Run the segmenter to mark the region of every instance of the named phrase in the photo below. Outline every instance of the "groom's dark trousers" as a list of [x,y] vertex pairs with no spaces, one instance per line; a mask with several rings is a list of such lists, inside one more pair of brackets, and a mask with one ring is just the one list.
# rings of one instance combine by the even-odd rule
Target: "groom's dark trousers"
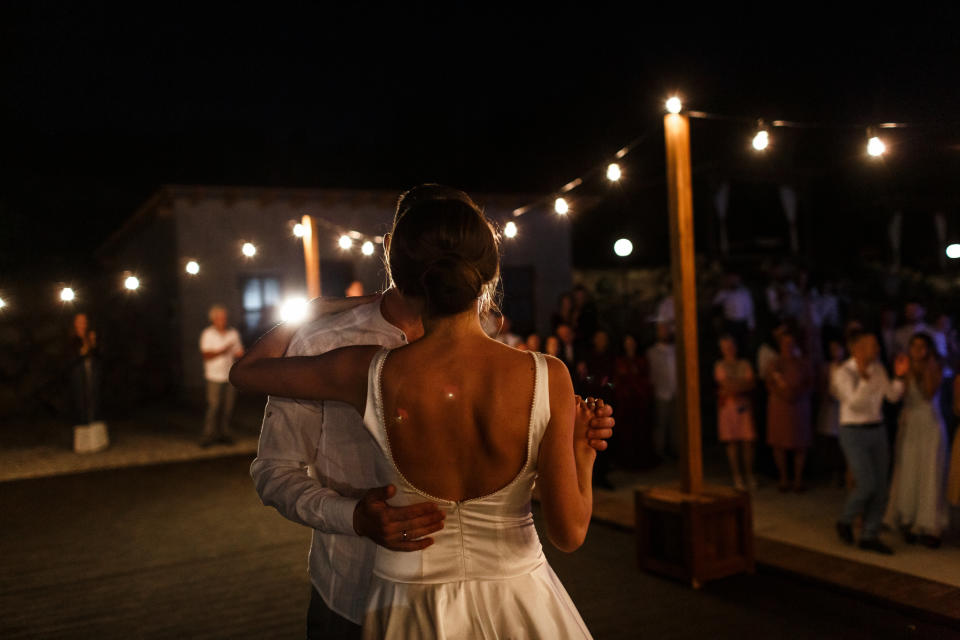
[[311,597],[307,617],[307,640],[359,640],[361,636],[361,627],[331,610],[326,604],[316,589],[311,587]]

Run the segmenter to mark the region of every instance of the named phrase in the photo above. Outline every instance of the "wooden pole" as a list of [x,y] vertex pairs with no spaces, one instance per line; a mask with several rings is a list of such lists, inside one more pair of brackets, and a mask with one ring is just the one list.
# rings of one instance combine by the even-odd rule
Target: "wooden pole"
[[317,228],[310,215],[303,215],[301,224],[303,225],[305,232],[303,236],[306,279],[308,295],[311,299],[321,297],[320,270],[319,239],[317,232]]
[[667,114],[664,118],[667,165],[672,280],[676,322],[676,336],[678,425],[681,436],[680,456],[682,489],[685,494],[700,494],[703,487],[697,329],[694,235],[689,129],[689,117],[679,114]]

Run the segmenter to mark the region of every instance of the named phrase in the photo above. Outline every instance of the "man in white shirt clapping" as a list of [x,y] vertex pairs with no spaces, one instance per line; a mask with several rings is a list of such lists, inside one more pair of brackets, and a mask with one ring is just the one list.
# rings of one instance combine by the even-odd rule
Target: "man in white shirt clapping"
[[221,305],[213,305],[209,311],[210,325],[202,332],[199,346],[203,357],[206,386],[207,406],[202,438],[200,443],[201,447],[208,447],[218,442],[231,445],[232,440],[229,434],[229,428],[236,396],[236,391],[228,381],[230,370],[235,360],[244,354],[240,337],[236,330],[227,326],[227,310]]
[[858,546],[862,549],[890,555],[894,552],[878,538],[887,500],[890,452],[882,410],[883,399],[894,403],[902,397],[904,390],[903,376],[907,373],[909,362],[905,354],[898,355],[894,363],[895,379],[891,381],[879,359],[879,344],[875,334],[855,330],[848,336],[848,346],[852,357],[835,370],[831,380],[831,389],[840,404],[840,418],[839,440],[856,485],[848,498],[842,514],[836,526],[839,537],[847,544],[853,544],[852,524],[857,515],[863,515],[863,530]]

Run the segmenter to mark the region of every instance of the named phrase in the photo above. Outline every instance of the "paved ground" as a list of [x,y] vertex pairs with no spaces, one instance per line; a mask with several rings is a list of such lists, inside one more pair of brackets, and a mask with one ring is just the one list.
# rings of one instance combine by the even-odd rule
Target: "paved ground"
[[[306,576],[307,532],[259,504],[247,474],[249,455],[0,483],[0,637],[129,638],[301,638],[309,587]],[[548,550],[549,557],[597,638],[958,638],[960,631],[920,620],[844,594],[776,575],[762,573],[718,581],[697,592],[684,585],[635,571],[634,536],[612,526],[594,525],[583,549],[569,556]]]
[[264,401],[259,397],[241,396],[233,421],[234,445],[217,445],[203,450],[198,445],[203,417],[203,406],[160,406],[143,408],[135,414],[107,420],[110,447],[97,453],[77,454],[72,451],[72,426],[61,421],[43,420],[22,423],[4,424],[0,432],[0,481],[28,478],[35,478],[86,471],[201,459],[256,452]]
[[[941,548],[934,550],[922,546],[906,544],[900,535],[891,532],[882,536],[895,550],[895,556],[885,556],[842,544],[837,538],[833,525],[842,508],[847,494],[845,489],[814,483],[805,494],[779,493],[773,480],[761,478],[761,486],[753,495],[752,504],[756,536],[842,558],[887,569],[954,586],[960,588],[960,509],[951,509],[954,525],[944,538]],[[635,524],[634,490],[641,487],[664,486],[679,483],[679,473],[667,464],[655,470],[640,472],[615,471],[611,476],[617,490],[597,492],[594,511],[595,517],[629,527]],[[705,458],[705,476],[707,483],[730,484],[725,462],[709,450]]]

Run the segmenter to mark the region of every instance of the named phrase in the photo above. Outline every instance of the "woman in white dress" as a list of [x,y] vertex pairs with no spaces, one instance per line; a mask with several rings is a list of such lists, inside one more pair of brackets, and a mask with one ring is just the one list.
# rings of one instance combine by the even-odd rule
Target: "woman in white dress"
[[929,547],[939,547],[941,533],[947,523],[948,515],[946,496],[947,434],[939,407],[939,390],[942,378],[942,371],[932,339],[925,333],[917,333],[911,339],[909,345],[910,364],[894,455],[893,477],[885,520],[888,525],[899,527],[908,543],[920,542]]
[[[378,548],[363,628],[364,638],[590,638],[576,608],[543,556],[530,509],[534,481],[538,482],[547,536],[556,547],[570,553],[584,541],[592,510],[591,476],[595,453],[582,433],[593,412],[575,399],[569,372],[560,360],[538,353],[517,351],[486,336],[479,318],[499,278],[499,242],[496,232],[467,194],[433,185],[408,193],[399,205],[392,233],[384,239],[389,276],[405,299],[420,306],[425,336],[414,343],[390,351],[377,346],[343,348],[318,357],[282,358],[294,329],[281,325],[263,337],[233,369],[230,380],[242,389],[289,397],[348,402],[363,415],[365,427],[379,447],[378,472],[384,484],[393,483],[398,490],[390,502],[397,505],[433,500],[445,513],[444,528],[434,534],[431,547],[405,553]],[[425,534],[417,529],[397,533],[400,543],[413,542]]]

